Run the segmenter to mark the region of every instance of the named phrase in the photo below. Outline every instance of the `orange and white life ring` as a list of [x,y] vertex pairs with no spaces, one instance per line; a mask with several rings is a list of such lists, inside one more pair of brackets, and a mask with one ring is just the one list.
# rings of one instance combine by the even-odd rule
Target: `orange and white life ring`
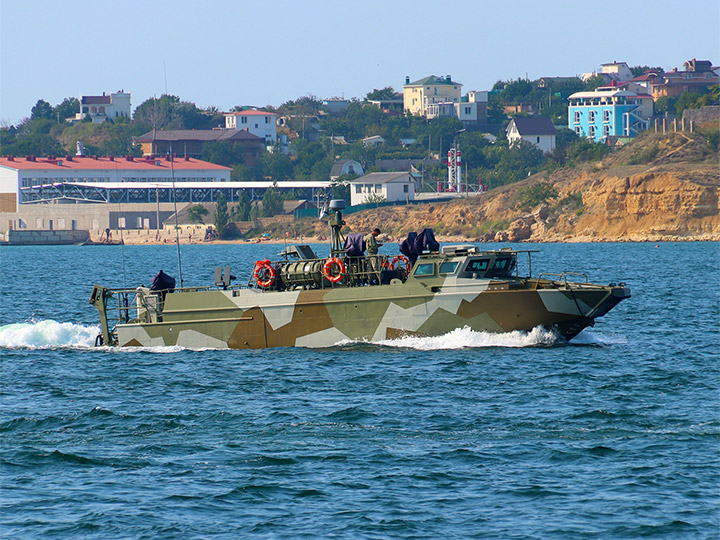
[[261,261],[257,261],[255,266],[254,277],[258,285],[263,288],[268,288],[275,282],[276,274],[275,270],[268,259]]
[[339,282],[344,276],[346,270],[343,261],[335,257],[330,257],[325,263],[323,269],[323,274],[327,279],[333,283]]
[[[403,255],[396,255],[392,260],[389,265],[389,270],[402,269],[405,274],[409,273],[410,267],[410,263],[408,258]],[[400,267],[401,263],[404,267]]]

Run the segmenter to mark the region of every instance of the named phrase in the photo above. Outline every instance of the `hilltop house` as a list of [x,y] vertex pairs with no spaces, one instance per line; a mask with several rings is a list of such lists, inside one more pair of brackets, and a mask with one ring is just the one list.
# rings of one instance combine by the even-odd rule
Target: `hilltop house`
[[640,132],[648,128],[648,122],[653,113],[653,100],[649,94],[634,92],[626,89],[621,85],[614,85],[599,87],[595,91],[574,93],[568,98],[570,103],[568,113],[568,127],[576,132],[579,136],[590,138],[597,142],[607,141],[608,137],[622,136],[627,137],[634,137]]
[[351,190],[351,206],[354,206],[366,203],[369,198],[374,196],[383,197],[388,201],[411,201],[415,199],[415,182],[409,172],[380,172],[376,173],[371,173],[356,179],[349,182]]
[[517,144],[522,140],[529,142],[545,153],[549,153],[554,150],[556,143],[556,137],[557,131],[550,118],[544,117],[527,118],[521,117],[511,119],[506,131],[510,147]]
[[225,124],[226,129],[234,129],[243,130],[263,139],[267,145],[273,145],[277,140],[277,114],[272,112],[260,110],[243,110],[234,112],[224,113],[226,126]]
[[342,160],[338,160],[333,163],[330,174],[330,180],[335,180],[341,176],[348,174],[363,175],[364,173],[362,165],[358,161],[347,159]]
[[712,69],[712,65],[710,61],[700,61],[693,59],[683,63],[684,70],[681,71],[676,68],[669,72],[662,73],[649,82],[650,90],[652,97],[656,100],[661,97],[676,97],[685,92],[697,92],[702,91],[713,85],[719,84],[720,80],[717,73]]
[[432,75],[413,82],[407,76],[403,88],[403,102],[405,112],[413,115],[429,117],[441,116],[442,106],[449,107],[454,110],[454,104],[461,102],[461,92],[462,84],[451,80],[450,74],[443,78]]
[[376,147],[385,143],[385,139],[378,135],[370,136],[362,139],[362,142],[365,147]]
[[322,104],[329,114],[339,114],[347,110],[350,104],[350,100],[335,97],[323,100]]
[[627,81],[635,77],[626,62],[614,62],[602,64],[600,72],[582,73],[582,80],[586,81],[596,76],[600,76],[603,80],[603,84],[609,84],[614,81],[617,83]]
[[81,96],[79,105],[80,109],[73,119],[68,120],[73,122],[82,120],[86,117],[90,117],[93,123],[103,123],[108,119],[112,120],[122,117],[130,119],[131,115],[131,94],[122,91],[108,94],[103,93],[101,96]]
[[263,139],[247,131],[234,129],[214,129],[212,130],[153,130],[135,138],[133,142],[140,145],[144,156],[173,154],[183,156],[200,157],[204,145],[209,142],[224,141],[229,141],[239,148],[245,163],[249,166],[253,166],[264,146]]

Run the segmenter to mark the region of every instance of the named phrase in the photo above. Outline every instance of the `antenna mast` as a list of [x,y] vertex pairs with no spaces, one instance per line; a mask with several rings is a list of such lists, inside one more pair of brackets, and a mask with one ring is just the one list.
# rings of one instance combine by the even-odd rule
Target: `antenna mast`
[[176,193],[174,166],[174,155],[172,149],[172,142],[169,143],[170,154],[171,172],[173,192],[173,197],[175,220],[176,241],[177,251],[178,267],[180,284],[180,288],[183,288],[183,283],[180,248],[179,232],[177,208]]

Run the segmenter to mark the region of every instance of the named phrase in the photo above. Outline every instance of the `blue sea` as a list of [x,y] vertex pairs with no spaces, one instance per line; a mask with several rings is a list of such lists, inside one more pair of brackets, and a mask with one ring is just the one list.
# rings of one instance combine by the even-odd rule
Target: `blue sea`
[[[350,342],[319,350],[288,348],[253,351],[94,348],[98,314],[88,301],[93,283],[117,287],[147,285],[160,268],[178,278],[176,246],[2,247],[0,255],[0,538],[66,539],[125,538],[235,539],[240,538],[433,539],[446,538],[549,539],[720,538],[720,300],[719,243],[516,244],[535,250],[532,272],[582,271],[598,283],[626,282],[634,294],[568,345],[541,328],[528,333],[488,334],[461,328],[439,338],[412,338],[378,343]],[[282,245],[184,245],[181,256],[184,285],[209,285],[216,266],[228,264],[244,280],[256,259],[273,258]]]

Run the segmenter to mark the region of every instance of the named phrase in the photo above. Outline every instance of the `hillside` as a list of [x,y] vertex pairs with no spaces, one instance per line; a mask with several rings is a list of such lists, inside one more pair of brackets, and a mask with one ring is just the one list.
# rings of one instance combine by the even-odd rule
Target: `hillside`
[[[350,231],[369,231],[376,225],[392,237],[400,237],[409,232],[431,226],[442,239],[465,239],[475,241],[515,241],[546,242],[700,240],[720,240],[720,178],[717,149],[701,134],[681,133],[661,134],[647,133],[602,161],[537,174],[523,181],[498,188],[487,193],[450,202],[381,208],[346,216]],[[308,221],[303,228],[307,234],[324,234],[325,225],[315,221]],[[533,201],[532,192],[551,186],[551,197]]]

